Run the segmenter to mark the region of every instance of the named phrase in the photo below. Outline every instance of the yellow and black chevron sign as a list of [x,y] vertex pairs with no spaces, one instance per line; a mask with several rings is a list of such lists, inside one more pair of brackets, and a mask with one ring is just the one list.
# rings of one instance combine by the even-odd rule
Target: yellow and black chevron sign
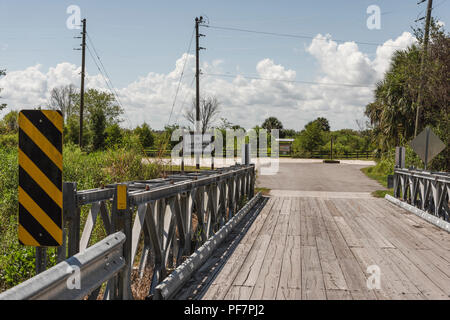
[[63,119],[60,111],[40,110],[22,110],[19,114],[19,148],[18,152],[19,164],[19,219],[18,236],[20,244],[32,246],[60,246],[62,242],[62,153],[62,137]]

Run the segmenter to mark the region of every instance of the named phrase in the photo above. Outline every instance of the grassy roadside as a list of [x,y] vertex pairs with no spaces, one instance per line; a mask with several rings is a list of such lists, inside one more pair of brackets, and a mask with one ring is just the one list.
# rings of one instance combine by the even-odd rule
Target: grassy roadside
[[378,169],[377,165],[375,166],[361,168],[361,171],[368,177],[379,182],[382,186],[386,188],[386,189],[382,190],[377,190],[373,192],[372,191],[372,196],[379,198],[383,198],[387,194],[393,196],[393,190],[392,188],[388,189],[387,188],[387,177],[389,173],[387,173],[384,171]]

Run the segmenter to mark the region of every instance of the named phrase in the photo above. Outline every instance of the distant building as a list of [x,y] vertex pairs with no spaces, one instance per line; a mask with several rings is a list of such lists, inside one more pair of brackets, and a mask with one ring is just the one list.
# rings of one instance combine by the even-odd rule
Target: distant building
[[283,139],[279,138],[275,140],[278,142],[279,142],[279,154],[282,155],[287,155],[287,156],[291,155],[292,149],[292,141],[293,143],[294,139]]

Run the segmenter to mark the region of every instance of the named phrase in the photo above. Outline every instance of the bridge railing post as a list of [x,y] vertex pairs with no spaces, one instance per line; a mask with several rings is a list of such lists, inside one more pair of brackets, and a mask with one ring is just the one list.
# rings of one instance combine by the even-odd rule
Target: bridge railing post
[[112,299],[128,300],[133,299],[131,288],[131,272],[132,268],[131,263],[131,253],[132,231],[132,219],[130,207],[128,189],[126,184],[119,184],[115,186],[112,209],[112,228],[114,232],[121,231],[125,234],[126,238],[123,247],[123,256],[125,260],[125,267],[119,272],[117,277],[111,286],[111,290],[113,294],[109,294]]
[[64,182],[63,186],[63,245],[58,250],[58,260],[59,262],[78,253],[79,252],[80,236],[80,209],[77,204],[77,182]]
[[67,228],[67,246],[68,248],[67,257],[70,257],[76,254],[80,251],[80,216],[81,210],[77,202],[77,182],[67,182],[63,184],[63,212],[64,222]]

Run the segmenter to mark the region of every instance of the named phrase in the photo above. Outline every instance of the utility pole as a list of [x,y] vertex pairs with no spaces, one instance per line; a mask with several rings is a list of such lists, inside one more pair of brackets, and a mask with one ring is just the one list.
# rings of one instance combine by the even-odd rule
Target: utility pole
[[425,26],[423,49],[421,61],[420,71],[420,75],[421,75],[418,93],[417,104],[415,124],[414,138],[415,136],[416,138],[418,129],[419,121],[419,112],[422,104],[423,94],[422,94],[424,83],[424,71],[425,63],[427,55],[427,50],[429,38],[429,32],[431,19],[432,5],[433,0],[428,0],[427,12]]
[[82,21],[83,25],[82,40],[81,48],[82,46],[82,62],[81,79],[80,100],[80,109],[79,140],[79,144],[80,148],[82,147],[83,127],[83,120],[84,98],[84,91],[85,69],[85,60],[86,38],[86,19],[83,19]]
[[[199,46],[199,40],[200,36],[205,36],[199,33],[199,24],[203,23],[203,18],[201,15],[200,18],[195,18],[196,45],[196,119],[194,136],[200,133],[200,104],[199,81],[200,74],[199,65],[199,51],[202,49],[206,49]],[[196,145],[194,141],[194,145],[196,164],[196,169],[200,169],[200,156],[198,148],[198,142]]]

